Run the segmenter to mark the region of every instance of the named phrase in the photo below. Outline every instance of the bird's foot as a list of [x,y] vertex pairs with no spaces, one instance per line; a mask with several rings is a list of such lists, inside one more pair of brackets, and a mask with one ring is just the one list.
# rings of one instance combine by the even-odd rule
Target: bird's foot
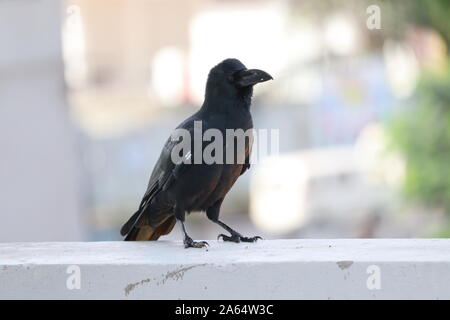
[[242,242],[256,242],[257,240],[261,240],[263,239],[259,236],[249,237],[245,237],[239,234],[233,234],[230,236],[225,235],[223,234],[219,234],[217,238],[218,239],[223,238],[221,239],[225,242],[233,242],[237,243]]
[[209,244],[205,241],[199,241],[197,242],[192,240],[192,238],[185,238],[184,242],[185,248],[203,248],[209,246]]
[[263,238],[259,236],[249,237],[242,237],[241,235],[240,240],[240,241],[245,242],[257,242],[257,240],[262,240]]

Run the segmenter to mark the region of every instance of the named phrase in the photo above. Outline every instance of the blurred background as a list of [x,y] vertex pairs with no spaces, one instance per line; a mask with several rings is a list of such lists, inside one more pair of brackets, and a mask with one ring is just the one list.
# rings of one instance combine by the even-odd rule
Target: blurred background
[[[149,176],[166,139],[176,125],[200,107],[208,70],[225,58],[236,57],[250,68],[260,68],[272,74],[276,80],[256,86],[252,111],[256,128],[279,129],[279,155],[265,157],[240,178],[225,200],[221,215],[224,221],[246,235],[260,235],[266,238],[445,237],[450,234],[450,75],[448,46],[450,42],[450,4],[448,0],[418,1],[310,0],[184,0],[3,0],[0,6],[0,241],[66,241],[119,240],[119,227],[136,209],[146,189]],[[221,230],[203,215],[194,213],[187,220],[187,228],[194,239],[214,239]],[[166,239],[182,239],[176,228]]]

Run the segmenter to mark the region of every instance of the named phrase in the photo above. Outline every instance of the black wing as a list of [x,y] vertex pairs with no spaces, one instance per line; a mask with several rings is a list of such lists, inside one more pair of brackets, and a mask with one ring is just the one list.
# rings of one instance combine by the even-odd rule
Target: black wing
[[[142,199],[138,209],[132,216],[122,227],[120,231],[121,235],[124,236],[128,234],[139,221],[142,215],[155,197],[160,193],[168,189],[174,181],[184,174],[189,167],[189,165],[182,162],[177,164],[172,161],[172,151],[174,147],[179,142],[170,138],[166,142],[159,158],[154,168],[149,181],[148,187]],[[193,127],[192,125],[194,120],[191,118],[181,124],[178,128],[184,128],[190,132],[193,137]]]

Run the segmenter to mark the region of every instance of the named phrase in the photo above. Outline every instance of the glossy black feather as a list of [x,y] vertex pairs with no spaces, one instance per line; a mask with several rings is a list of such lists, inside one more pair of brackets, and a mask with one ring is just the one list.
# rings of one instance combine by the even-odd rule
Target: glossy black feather
[[[167,220],[168,216],[174,215],[176,206],[184,212],[205,211],[221,202],[240,175],[248,169],[251,146],[249,141],[247,141],[245,152],[246,163],[224,164],[175,164],[171,158],[172,150],[177,143],[169,138],[166,142],[151,175],[147,190],[142,200],[138,210],[121,229],[121,235],[129,234],[133,229],[148,226],[156,228]],[[241,129],[245,131],[253,127],[250,108],[253,86],[237,87],[233,82],[233,77],[237,72],[248,69],[237,59],[227,59],[212,69],[209,74],[206,89],[204,102],[200,110],[180,124],[177,128],[182,128],[190,131],[193,137],[194,121],[201,121],[203,132],[210,128],[219,129],[223,134],[225,144],[226,129]],[[203,143],[204,148],[207,143]]]

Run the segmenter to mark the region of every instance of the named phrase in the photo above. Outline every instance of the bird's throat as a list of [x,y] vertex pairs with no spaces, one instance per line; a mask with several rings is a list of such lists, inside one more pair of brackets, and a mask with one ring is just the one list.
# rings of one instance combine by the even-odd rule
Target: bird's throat
[[238,109],[242,109],[249,110],[251,105],[253,91],[252,87],[241,89],[237,94],[231,97],[220,93],[211,93],[205,96],[205,100],[202,107],[203,111],[223,113],[230,113],[234,112]]

